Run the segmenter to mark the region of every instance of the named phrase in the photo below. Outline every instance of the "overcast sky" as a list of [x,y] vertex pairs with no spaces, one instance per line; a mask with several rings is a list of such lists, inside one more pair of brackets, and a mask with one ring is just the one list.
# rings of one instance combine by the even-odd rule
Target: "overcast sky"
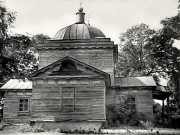
[[[177,10],[178,0],[83,0],[83,5],[84,11],[86,15],[91,17],[90,22],[91,25],[96,27],[100,29],[106,36],[110,38],[117,43],[119,42],[118,38],[121,32],[125,32],[129,28],[134,25],[141,24],[139,23],[144,23],[150,26],[150,28],[156,29],[161,28],[160,21],[165,18],[173,16],[177,14]],[[75,23],[76,19],[76,15],[75,15],[78,10],[80,6],[80,0],[5,0],[5,4],[9,10],[18,12],[17,13],[16,21],[14,25],[16,27],[12,31],[16,33],[23,34],[29,33],[33,35],[42,33],[47,35],[51,37],[55,37],[54,36],[58,30],[68,25]]]

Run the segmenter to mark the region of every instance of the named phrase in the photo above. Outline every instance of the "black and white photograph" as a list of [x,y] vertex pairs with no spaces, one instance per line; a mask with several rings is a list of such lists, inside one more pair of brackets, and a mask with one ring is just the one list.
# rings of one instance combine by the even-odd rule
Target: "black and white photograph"
[[94,134],[109,135],[180,135],[180,0],[0,0],[0,135],[81,135]]

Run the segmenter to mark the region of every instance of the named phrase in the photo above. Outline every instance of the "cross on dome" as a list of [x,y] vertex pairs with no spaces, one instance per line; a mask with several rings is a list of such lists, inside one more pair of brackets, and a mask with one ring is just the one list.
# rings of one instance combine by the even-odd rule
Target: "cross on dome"
[[82,6],[82,0],[81,0],[80,5],[81,8]]
[[88,25],[90,25],[90,22],[91,16],[88,15],[86,18]]
[[[86,39],[101,38],[105,38],[105,36],[99,29],[94,27],[89,24],[91,16],[90,18],[89,14],[86,18],[87,20],[87,25],[85,22],[85,13],[83,12],[82,1],[83,0],[81,0],[80,5],[80,7],[77,13],[76,14],[76,23],[73,24],[61,29],[56,33],[55,38],[56,39],[64,40],[71,39]],[[98,64],[97,62],[95,65]]]
[[82,3],[83,5],[82,1],[83,0],[81,0],[80,5],[79,12],[83,12],[83,10]]

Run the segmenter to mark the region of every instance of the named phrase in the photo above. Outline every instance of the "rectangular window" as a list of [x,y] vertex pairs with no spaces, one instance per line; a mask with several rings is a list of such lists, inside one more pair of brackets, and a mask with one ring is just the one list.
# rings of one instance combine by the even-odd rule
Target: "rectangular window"
[[62,97],[61,110],[66,112],[70,112],[75,111],[75,87],[66,87],[62,88]]
[[136,104],[135,97],[131,96],[130,95],[127,99],[127,104],[128,104],[130,108],[135,109],[136,109]]
[[19,112],[28,112],[29,110],[29,99],[27,98],[20,98],[19,101]]

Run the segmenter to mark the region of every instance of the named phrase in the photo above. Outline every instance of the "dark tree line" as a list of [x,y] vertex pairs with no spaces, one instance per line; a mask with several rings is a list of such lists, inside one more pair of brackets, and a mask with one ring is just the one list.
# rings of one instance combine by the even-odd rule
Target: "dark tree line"
[[38,55],[36,49],[35,49],[37,45],[44,42],[44,40],[50,38],[46,35],[40,34],[30,37],[26,35],[22,35],[18,34],[10,35],[9,32],[11,27],[13,27],[13,24],[16,18],[16,13],[14,12],[10,12],[6,6],[4,4],[1,0],[0,5],[0,82],[1,84],[6,82],[7,81],[11,78],[19,78],[23,79],[28,78],[29,75],[36,70],[37,70],[38,62]]
[[[10,28],[12,28],[14,22],[16,18],[16,13],[14,12],[10,12],[6,6],[5,7],[4,2],[0,1],[0,87],[7,81],[10,79],[14,78],[21,79],[28,79],[29,75],[33,72],[37,70],[38,62],[38,54],[36,50],[36,46],[41,43],[44,43],[45,39],[46,39],[50,38],[46,35],[40,34],[30,37],[26,35],[17,34],[13,34],[13,35],[9,34]],[[0,91],[0,120],[1,122],[4,99],[3,101],[3,93],[4,92]]]
[[176,93],[177,102],[179,101],[180,96],[178,95],[180,91],[179,81],[180,67],[180,50],[172,45],[175,41],[180,39],[180,12],[176,16],[162,20],[161,23],[164,28],[157,30],[150,29],[148,25],[144,24],[141,24],[133,26],[125,32],[120,35],[119,63],[117,64],[116,73],[119,76],[146,76],[153,75],[157,82],[159,77],[164,77],[165,79],[169,79],[169,88]]
[[[166,18],[160,22],[163,27],[158,30],[150,29],[148,25],[144,24],[141,24],[133,26],[125,32],[120,35],[119,54],[119,61],[116,67],[116,75],[125,77],[128,76],[154,76],[158,86],[159,84],[159,78],[162,77],[168,80],[168,89],[172,91],[173,94],[170,98],[170,106],[171,116],[173,120],[177,117],[180,119],[180,61],[180,50],[173,46],[175,42],[180,40],[180,10],[179,10],[176,16]],[[180,0],[178,4],[180,5]],[[179,5],[178,9],[180,9]],[[157,114],[159,115],[159,111]],[[180,43],[179,46],[180,49]]]

